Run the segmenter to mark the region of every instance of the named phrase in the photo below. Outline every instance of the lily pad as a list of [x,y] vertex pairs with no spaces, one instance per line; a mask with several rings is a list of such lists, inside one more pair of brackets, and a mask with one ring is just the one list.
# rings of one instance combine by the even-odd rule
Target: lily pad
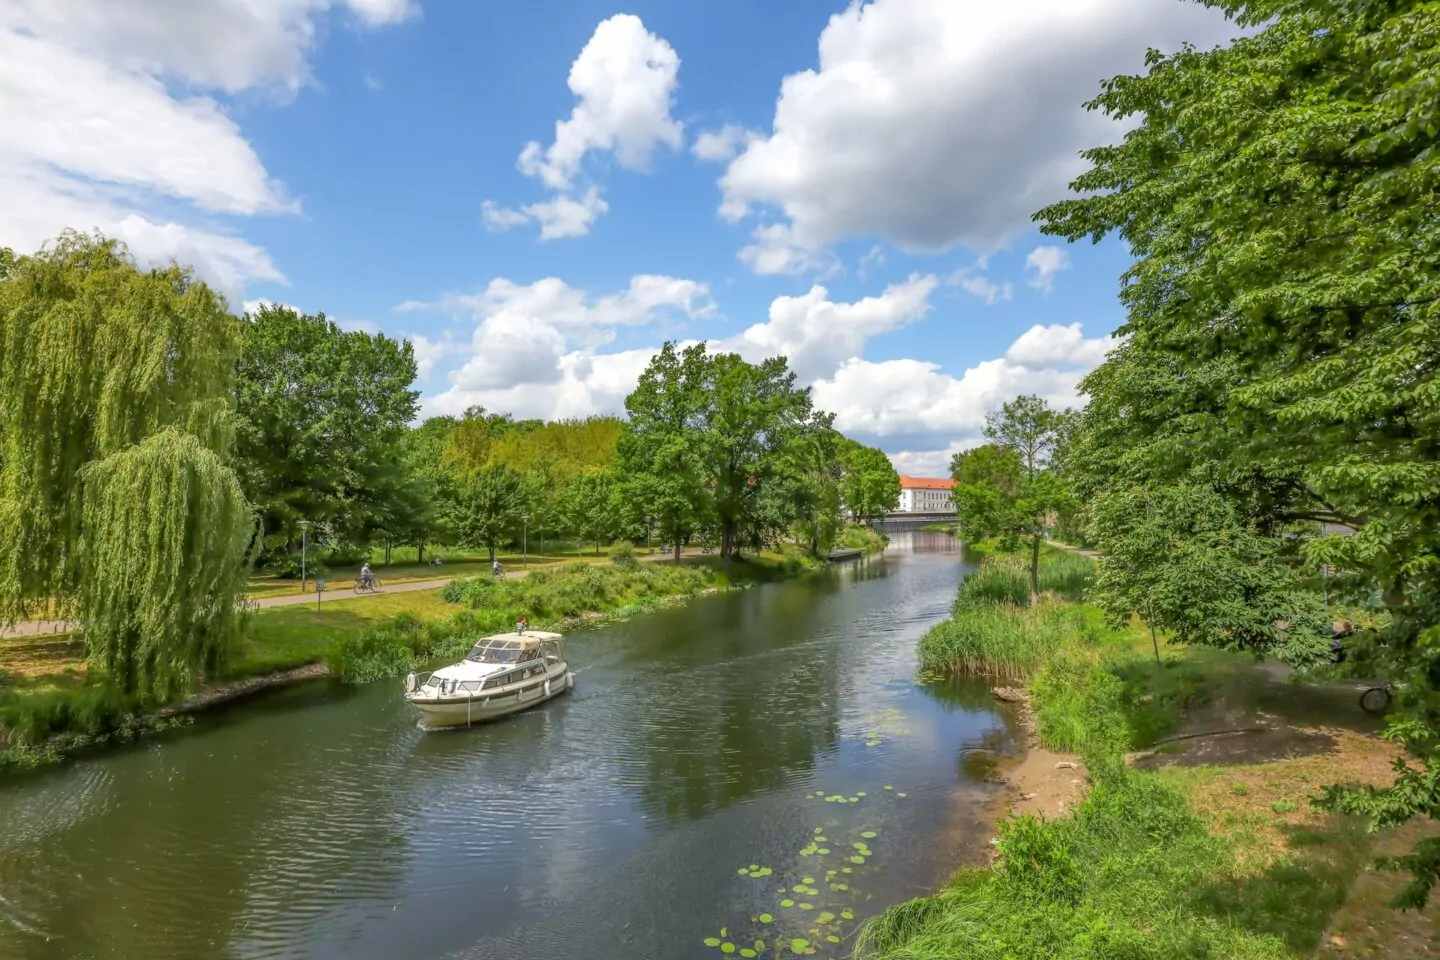
[[830,912],[821,912],[817,917],[817,922],[822,924],[829,923],[835,919],[836,915]]
[[813,877],[805,877],[801,879],[803,884],[809,885],[815,882]]
[[855,803],[859,802],[859,798],[851,796],[847,801],[851,803]]
[[857,864],[861,864],[865,863],[866,859],[863,855],[854,855],[849,858],[851,862]]
[[885,785],[883,789],[887,791],[890,791],[894,788],[890,785]]
[[817,853],[822,856],[827,855],[831,852],[828,848],[818,848]]
[[842,867],[841,872],[847,874],[853,873],[853,867]]
[[788,899],[782,899],[780,902],[781,907],[788,908],[794,906],[795,900],[786,898]]
[[738,874],[744,876],[749,876],[751,871],[747,868],[739,868],[737,871]]
[[722,953],[727,954],[732,954],[736,952],[737,948],[735,944],[728,942],[724,942],[720,948]]
[[905,792],[896,792],[896,796],[900,798],[904,798],[909,795]]
[[797,893],[805,893],[809,886],[805,883],[800,883],[791,887],[791,891]]
[[878,834],[874,831],[865,831],[861,833],[861,837],[868,840],[868,839],[875,838]]
[[739,952],[741,957],[750,958],[754,958],[758,956],[758,953],[754,949],[746,947],[748,948],[741,948]]
[[791,940],[790,947],[792,953],[798,955],[802,955],[809,946],[809,941],[801,938],[796,938]]
[[860,797],[864,797],[867,795],[866,792],[862,791],[857,791],[857,796]]
[[854,914],[850,909],[846,909],[841,912],[841,918],[847,920],[854,920]]
[[798,904],[798,908],[803,911],[808,911],[814,909],[814,905],[807,902],[803,902]]
[[719,947],[721,944],[721,939],[714,937],[709,937],[703,941],[706,946],[711,947]]
[[878,745],[882,742],[878,740],[866,740],[866,747],[873,747]]
[[831,943],[837,944],[841,942],[840,938],[832,934],[827,936],[827,941]]
[[768,913],[761,913],[758,917],[759,923],[766,924],[773,922],[774,916]]
[[843,892],[849,890],[848,885],[843,883],[841,883],[832,885],[832,890]]

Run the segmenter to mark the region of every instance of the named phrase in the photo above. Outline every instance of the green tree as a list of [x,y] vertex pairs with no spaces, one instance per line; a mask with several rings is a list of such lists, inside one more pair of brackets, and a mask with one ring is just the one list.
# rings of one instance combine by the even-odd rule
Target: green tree
[[1283,554],[1285,541],[1248,530],[1229,501],[1207,487],[1180,484],[1152,488],[1134,487],[1101,494],[1092,505],[1092,534],[1102,555],[1092,597],[1115,621],[1126,622],[1136,613],[1148,624],[1159,664],[1156,630],[1169,631],[1178,642],[1247,650],[1299,665],[1315,662],[1329,654],[1329,641],[1319,636],[1325,608],[1313,591],[1305,589],[1300,570]]
[[497,547],[512,540],[521,527],[521,517],[526,507],[526,491],[522,475],[504,463],[492,462],[460,476],[456,484],[456,497],[451,522],[461,546],[487,550],[491,561],[495,558]]
[[621,488],[615,470],[597,467],[590,467],[568,478],[563,482],[558,498],[565,528],[583,541],[593,544],[598,556],[602,546],[611,544],[621,535],[624,528],[623,511],[620,501]]
[[985,433],[991,444],[963,454],[951,463],[957,482],[954,493],[958,517],[967,536],[978,538],[995,537],[1010,549],[1029,541],[1032,604],[1039,598],[1039,558],[1046,527],[1071,497],[1053,458],[1067,428],[1067,415],[1051,409],[1042,398],[1027,394],[1004,404],[999,412],[987,417]]
[[305,315],[285,306],[266,305],[244,319],[237,402],[239,470],[247,494],[260,510],[269,554],[282,556],[298,538],[298,520],[305,519],[327,526],[338,539],[363,546],[386,510],[384,491],[399,488],[401,444],[417,408],[417,393],[410,389],[416,371],[411,344],[378,334],[342,330],[323,315]]
[[769,485],[779,480],[792,447],[803,440],[813,412],[809,388],[796,388],[796,379],[783,357],[770,358],[759,364],[750,364],[734,354],[705,355],[702,344],[697,355],[705,370],[701,393],[702,406],[698,434],[701,466],[708,476],[720,533],[722,558],[734,555],[745,540],[757,545],[764,527],[789,526],[778,508],[784,497],[772,501],[769,524],[761,523],[760,505]]
[[844,438],[833,429],[834,415],[817,411],[804,426],[787,457],[787,461],[780,473],[780,483],[785,489],[784,498],[793,516],[796,532],[811,554],[816,557],[832,549],[841,521],[841,479],[843,470],[840,459],[840,446]]
[[704,478],[700,433],[704,412],[705,350],[703,344],[679,351],[668,341],[645,369],[625,403],[629,417],[617,448],[624,481],[624,498],[640,506],[657,525],[662,536],[674,544],[677,560],[682,542],[702,524],[710,503],[710,492]]
[[866,446],[848,438],[842,438],[839,444],[838,457],[841,472],[839,493],[844,507],[855,518],[862,521],[884,516],[898,508],[901,491],[899,476],[888,456],[878,449]]
[[232,442],[232,394],[240,331],[219,296],[179,267],[140,272],[120,244],[69,232],[42,253],[9,261],[0,288],[0,537],[8,548],[0,565],[0,619],[11,623],[54,603],[58,614],[80,620],[88,656],[123,690],[157,696],[177,694],[222,660],[237,628],[236,603],[243,598],[246,547],[253,530],[253,516],[226,458]]
[[[1073,184],[1084,195],[1039,212],[1045,232],[1075,239],[1119,233],[1135,254],[1120,294],[1127,308],[1126,349],[1092,375],[1093,397],[1129,414],[1109,442],[1097,427],[1092,475],[1102,475],[1106,464],[1164,475],[1165,449],[1182,450],[1183,464],[1203,474],[1202,456],[1214,452],[1213,487],[1278,531],[1294,519],[1350,525],[1355,535],[1309,538],[1303,546],[1311,562],[1337,565],[1355,586],[1379,588],[1394,624],[1371,652],[1403,689],[1398,718],[1433,736],[1440,728],[1440,621],[1426,618],[1440,589],[1440,485],[1435,482],[1440,426],[1440,270],[1440,220],[1434,216],[1434,178],[1440,166],[1440,99],[1433,94],[1440,72],[1440,22],[1433,3],[1409,0],[1376,3],[1227,0],[1223,5],[1250,33],[1222,49],[1148,55],[1146,75],[1113,79],[1089,106],[1117,118],[1139,118],[1121,144],[1087,151],[1092,168]],[[1334,796],[1388,825],[1415,813],[1440,813],[1440,768],[1428,752],[1426,773],[1403,776],[1399,790]],[[1410,902],[1422,902],[1440,875],[1440,858],[1432,847],[1408,863],[1417,873]],[[1172,421],[1153,442],[1136,429],[1145,419]]]

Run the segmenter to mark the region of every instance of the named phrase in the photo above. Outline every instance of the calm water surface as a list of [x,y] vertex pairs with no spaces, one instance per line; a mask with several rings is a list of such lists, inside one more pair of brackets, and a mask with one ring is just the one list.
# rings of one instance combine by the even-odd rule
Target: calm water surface
[[574,693],[512,719],[472,730],[425,733],[401,700],[399,681],[354,688],[311,687],[282,691],[198,720],[195,726],[0,787],[0,958],[99,958],[721,958],[712,937],[773,954],[777,941],[814,940],[821,958],[849,953],[824,937],[848,935],[862,918],[932,887],[988,836],[976,820],[995,788],[981,782],[988,752],[1016,749],[983,686],[916,684],[914,642],[945,614],[965,567],[950,537],[920,534],[898,539],[884,558],[812,579],[762,587],[571,635],[566,648],[578,676]]

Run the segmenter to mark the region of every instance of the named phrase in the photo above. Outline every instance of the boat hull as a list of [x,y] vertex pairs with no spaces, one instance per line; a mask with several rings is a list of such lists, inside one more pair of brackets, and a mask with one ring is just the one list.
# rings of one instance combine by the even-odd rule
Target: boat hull
[[431,728],[464,727],[489,721],[531,708],[569,691],[573,686],[573,674],[567,670],[557,676],[551,677],[547,694],[544,684],[539,684],[511,693],[484,696],[431,698],[417,697],[407,698],[409,703],[418,711],[425,726]]

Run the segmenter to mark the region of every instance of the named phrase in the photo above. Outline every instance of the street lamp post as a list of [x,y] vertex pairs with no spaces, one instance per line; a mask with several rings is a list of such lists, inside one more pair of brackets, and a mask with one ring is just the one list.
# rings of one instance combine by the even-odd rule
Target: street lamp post
[[306,567],[308,540],[308,530],[311,525],[311,521],[307,520],[300,520],[298,523],[302,530],[302,579],[301,592],[304,593],[306,588],[307,572]]
[[522,516],[522,569],[526,569],[528,565],[528,513]]

